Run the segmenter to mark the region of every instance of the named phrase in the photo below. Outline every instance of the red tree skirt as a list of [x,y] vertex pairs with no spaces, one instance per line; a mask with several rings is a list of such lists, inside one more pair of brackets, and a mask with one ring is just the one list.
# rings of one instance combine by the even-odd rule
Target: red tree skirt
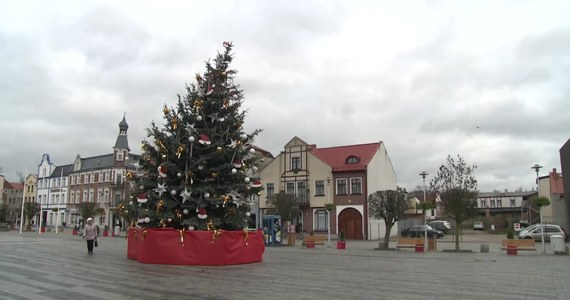
[[138,228],[130,228],[128,232],[128,240],[127,257],[142,263],[155,264],[190,265],[217,266],[261,262],[265,248],[262,231],[250,231],[246,233],[242,231],[219,231],[217,238],[213,231],[182,231],[169,228],[146,229]]

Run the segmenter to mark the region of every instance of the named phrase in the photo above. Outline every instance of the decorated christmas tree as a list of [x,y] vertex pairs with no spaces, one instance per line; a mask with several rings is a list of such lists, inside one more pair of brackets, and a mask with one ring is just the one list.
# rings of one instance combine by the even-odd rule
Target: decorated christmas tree
[[197,74],[195,82],[186,87],[186,95],[179,96],[176,107],[164,106],[163,111],[164,122],[160,128],[153,122],[148,130],[148,140],[142,141],[142,152],[137,171],[134,177],[136,190],[131,201],[136,208],[138,226],[149,228],[159,228],[168,227],[191,230],[241,230],[247,228],[250,211],[249,200],[261,190],[261,183],[256,176],[257,170],[256,164],[259,158],[255,153],[253,142],[254,138],[261,130],[256,130],[252,133],[246,133],[243,126],[246,113],[241,107],[244,96],[238,85],[234,83],[236,71],[229,68],[232,58],[232,42],[223,42],[223,52],[217,54],[215,61],[206,61],[206,71],[202,74]]

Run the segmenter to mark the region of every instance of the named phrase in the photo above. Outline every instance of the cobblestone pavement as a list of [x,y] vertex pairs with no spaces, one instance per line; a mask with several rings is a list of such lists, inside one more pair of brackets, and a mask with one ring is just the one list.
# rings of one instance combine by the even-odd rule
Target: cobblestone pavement
[[[570,256],[543,254],[539,251],[510,256],[500,252],[500,236],[480,240],[490,245],[490,253],[479,253],[481,243],[471,240],[461,242],[462,249],[472,249],[474,253],[453,253],[441,251],[416,254],[413,250],[393,251],[373,250],[379,245],[377,241],[348,241],[346,251],[319,245],[314,249],[303,249],[299,246],[267,247],[262,263],[217,267],[172,266],[142,264],[126,258],[126,240],[122,238],[100,237],[100,244],[93,255],[87,255],[85,243],[82,239],[67,232],[42,234],[12,231],[0,233],[0,299],[351,299],[570,299]],[[452,242],[443,239],[438,244],[438,250],[453,246]]]

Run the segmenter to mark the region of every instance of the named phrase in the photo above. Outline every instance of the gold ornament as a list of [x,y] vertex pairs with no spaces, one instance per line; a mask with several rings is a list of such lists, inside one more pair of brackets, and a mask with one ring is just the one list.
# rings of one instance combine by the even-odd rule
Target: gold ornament
[[161,210],[164,205],[164,201],[162,199],[158,202],[157,207],[157,214],[158,214],[160,210],[160,208]]
[[228,195],[224,195],[223,198],[223,207],[225,207],[227,202],[229,201],[231,197]]
[[244,228],[243,230],[244,240],[245,245],[248,245],[248,240],[247,242],[249,233],[247,229],[248,228]]
[[184,145],[180,145],[177,150],[176,154],[178,158],[179,160],[181,156],[183,151],[184,151]]
[[229,101],[228,99],[224,99],[223,105],[224,106],[222,107],[227,109],[229,106]]
[[169,113],[169,109],[166,105],[166,103],[163,108],[163,112],[165,115]]
[[179,239],[181,246],[184,246],[184,230],[182,229],[180,230],[179,231]]
[[171,124],[173,129],[176,130],[178,126],[178,121],[176,117],[174,117],[173,119],[172,117]]
[[198,98],[199,99],[196,99],[194,103],[194,107],[195,109],[199,109],[202,108],[203,102],[203,100]]
[[148,230],[149,229],[145,228],[142,233],[142,240],[144,240],[148,231]]

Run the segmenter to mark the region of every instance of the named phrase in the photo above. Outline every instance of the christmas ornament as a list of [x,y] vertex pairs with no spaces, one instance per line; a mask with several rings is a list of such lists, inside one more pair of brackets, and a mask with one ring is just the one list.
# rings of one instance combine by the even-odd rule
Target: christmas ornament
[[247,184],[248,183],[250,182],[250,178],[249,177],[245,177],[244,180]]
[[241,139],[245,141],[247,139],[247,135],[245,133],[240,135]]
[[169,109],[166,105],[166,103],[163,108],[163,112],[165,115],[169,114]]
[[196,130],[194,127],[195,123],[189,124],[191,123],[187,123],[185,126],[185,129],[188,133],[188,135],[194,135],[192,134],[197,131]]
[[159,197],[162,197],[162,195],[165,191],[166,193],[166,183],[162,183],[162,184],[159,183],[157,187],[157,188],[154,189],[155,192],[158,193]]
[[251,213],[250,212],[246,212],[245,215],[246,217],[250,217]]
[[252,148],[248,151],[252,154],[253,154],[257,151],[256,150]]
[[210,194],[206,192],[204,195],[204,198],[208,199],[209,197],[210,199]]
[[166,166],[162,166],[162,165],[158,167],[159,176],[164,178],[165,177],[167,176],[167,170]]
[[177,191],[175,190],[171,190],[171,195],[175,196],[177,193]]
[[214,90],[215,84],[210,84],[209,83],[208,88],[206,95],[208,96],[212,94]]
[[188,228],[189,230],[193,230],[196,228],[192,225],[189,225]]
[[218,153],[221,153],[223,149],[221,149],[223,148],[219,146],[216,148]]
[[138,203],[147,203],[148,199],[148,195],[145,191],[145,193],[142,193],[138,195],[137,200]]
[[237,169],[233,168],[232,167],[231,173],[235,175],[237,173]]
[[205,134],[200,134],[199,143],[203,145],[209,145],[211,144],[209,136]]
[[144,219],[144,223],[150,223],[150,218],[149,217],[145,217]]
[[207,213],[205,208],[200,208],[198,212],[198,218],[202,220],[207,218]]
[[200,110],[200,108],[201,108],[203,104],[203,100],[200,99],[196,99],[194,103],[194,107],[196,110]]
[[191,136],[187,139],[191,142],[194,142],[195,140],[194,136]]
[[189,212],[189,210],[188,209],[184,209],[183,211],[184,212],[182,213],[187,215]]
[[254,180],[253,180],[250,185],[250,186],[254,188],[258,188],[262,186],[261,180],[256,180],[258,179]]
[[227,146],[231,148],[234,148],[238,145],[239,141],[231,140],[231,143],[228,145]]
[[236,168],[241,168],[242,166],[242,161],[240,160],[236,160],[233,162],[233,166]]
[[202,165],[198,165],[198,170],[203,170],[204,167]]
[[201,117],[200,115],[196,117],[197,122],[198,121],[202,121],[203,120],[202,115]]
[[185,187],[184,191],[181,194],[181,195],[183,199],[183,203],[184,203],[189,200],[191,196],[191,192]]
[[182,173],[178,172],[177,175],[177,177],[181,177],[182,175]]

